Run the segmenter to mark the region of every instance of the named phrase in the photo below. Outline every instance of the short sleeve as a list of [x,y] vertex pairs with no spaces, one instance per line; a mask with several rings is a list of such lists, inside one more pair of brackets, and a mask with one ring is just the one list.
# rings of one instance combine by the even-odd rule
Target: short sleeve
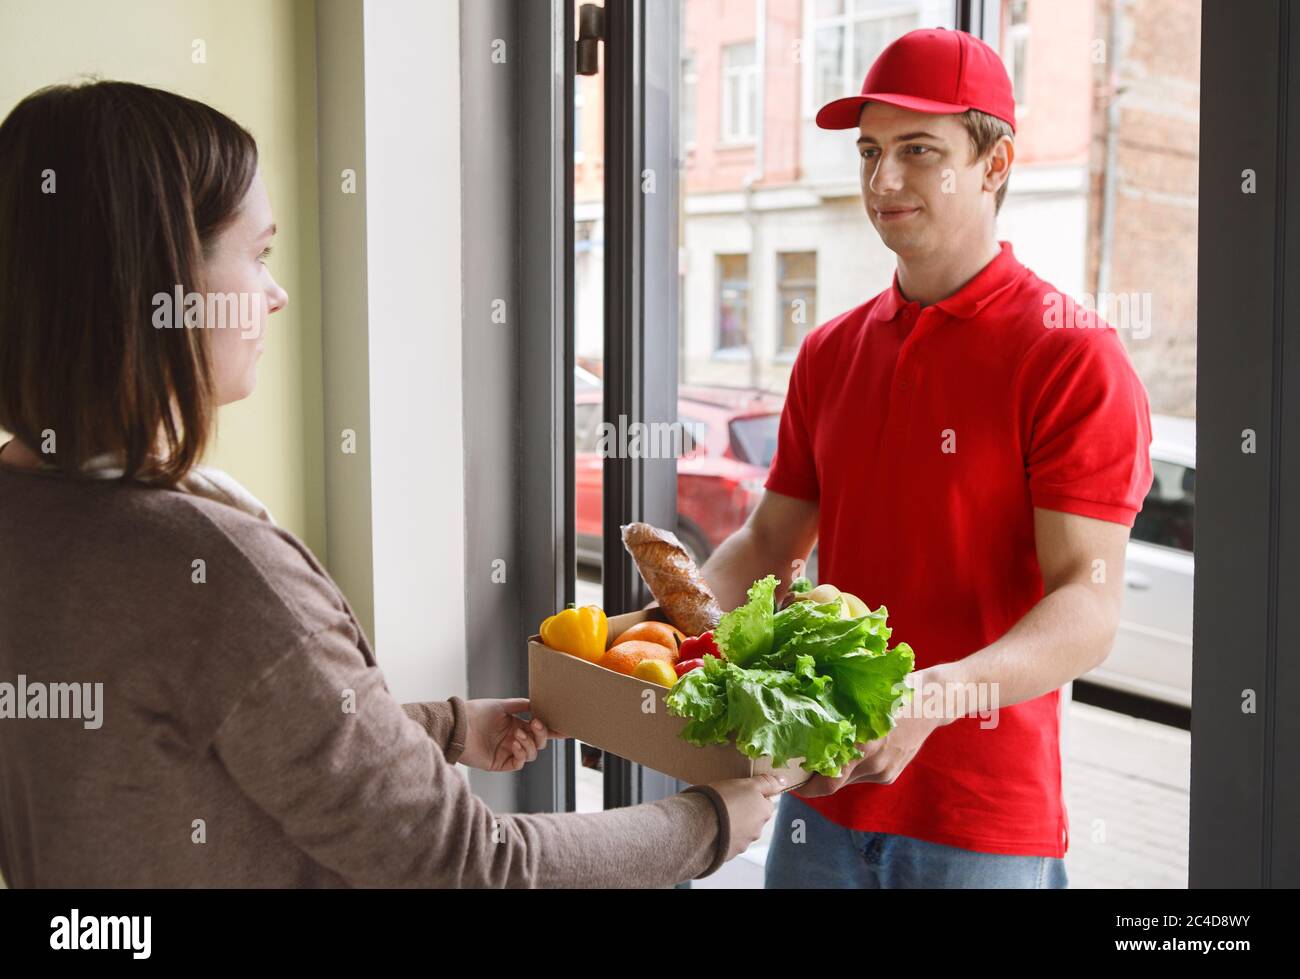
[[1030,418],[1030,438],[1025,458],[1032,506],[1115,522],[1131,527],[1153,481],[1150,459],[1151,425],[1147,394],[1113,328],[1103,327],[1081,332],[1054,331],[1030,351],[1022,374]]
[[806,341],[800,348],[793,366],[779,427],[777,447],[765,485],[766,489],[784,495],[816,502],[820,496],[813,446],[809,413],[809,384],[807,378],[810,362],[809,345]]

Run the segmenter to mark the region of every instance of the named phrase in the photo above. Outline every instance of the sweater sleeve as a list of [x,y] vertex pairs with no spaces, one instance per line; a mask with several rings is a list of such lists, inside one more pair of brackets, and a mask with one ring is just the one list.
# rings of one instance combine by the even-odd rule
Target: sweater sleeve
[[401,705],[404,712],[418,723],[442,750],[447,762],[453,764],[458,761],[465,748],[468,731],[468,724],[464,701],[458,697],[453,697],[448,701],[406,703]]
[[725,811],[712,789],[691,790],[651,803],[593,814],[496,814],[470,791],[465,779],[448,763],[439,745],[388,692],[379,669],[367,663],[345,618],[303,636],[248,686],[214,734],[213,748],[228,772],[250,799],[278,822],[288,837],[306,853],[356,887],[664,887],[715,871],[729,845]]

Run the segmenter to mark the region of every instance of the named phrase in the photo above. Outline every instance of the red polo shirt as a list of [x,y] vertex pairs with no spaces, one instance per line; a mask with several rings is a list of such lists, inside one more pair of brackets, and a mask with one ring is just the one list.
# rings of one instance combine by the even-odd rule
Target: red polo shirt
[[[1115,329],[1081,306],[1076,306],[1017,260],[1008,241],[998,255],[954,295],[925,308],[902,297],[895,272],[892,288],[808,333],[794,364],[767,489],[819,503],[819,578],[889,611],[892,640],[913,647],[917,669],[969,656],[1002,636],[1041,599],[1044,590],[1034,544],[1033,508],[1064,511],[1131,526],[1151,483],[1149,402]],[[1063,857],[1068,845],[1068,821],[1061,789],[1060,690],[999,710],[997,727],[982,728],[979,717],[963,718],[935,730],[894,784],[858,783],[828,797],[805,800],[828,818],[852,829],[893,833],[982,852]]]

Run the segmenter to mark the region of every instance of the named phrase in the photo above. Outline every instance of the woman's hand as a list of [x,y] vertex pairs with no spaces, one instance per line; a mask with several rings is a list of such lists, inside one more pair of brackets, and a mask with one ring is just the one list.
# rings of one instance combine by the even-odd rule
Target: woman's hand
[[459,760],[463,764],[488,772],[515,772],[534,759],[550,738],[564,738],[561,734],[548,730],[540,720],[528,721],[513,715],[528,711],[530,707],[528,698],[478,699],[466,701],[468,728],[465,748]]

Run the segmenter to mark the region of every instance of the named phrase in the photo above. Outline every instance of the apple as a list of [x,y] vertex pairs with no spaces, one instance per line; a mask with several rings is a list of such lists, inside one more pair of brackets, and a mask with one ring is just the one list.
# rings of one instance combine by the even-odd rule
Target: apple
[[841,594],[838,588],[830,584],[820,584],[805,595],[802,600],[810,601],[814,604],[827,604],[833,602],[840,597]]
[[849,593],[841,593],[840,598],[847,611],[846,618],[857,618],[869,614],[870,610],[866,604],[856,596]]

